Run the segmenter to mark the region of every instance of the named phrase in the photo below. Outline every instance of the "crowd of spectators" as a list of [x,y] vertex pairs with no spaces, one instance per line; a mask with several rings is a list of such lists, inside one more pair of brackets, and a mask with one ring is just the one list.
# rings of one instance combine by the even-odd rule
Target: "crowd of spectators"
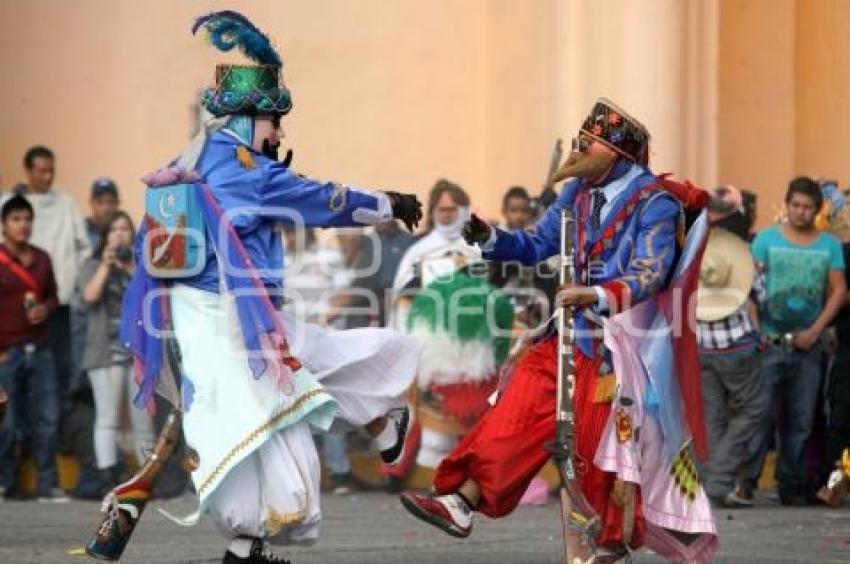
[[[132,465],[142,460],[152,446],[159,423],[129,403],[135,393],[131,359],[117,341],[122,296],[134,269],[134,219],[122,210],[118,186],[109,178],[98,178],[91,186],[88,217],[84,217],[73,196],[53,186],[56,160],[49,148],[33,147],[23,157],[26,181],[2,194],[2,242],[0,256],[0,406],[6,406],[0,434],[0,486],[4,499],[31,498],[19,489],[21,460],[31,456],[37,470],[36,500],[61,502],[71,496],[96,500],[128,475]],[[814,225],[824,202],[819,182],[800,176],[788,185],[783,220],[754,234],[756,194],[726,186],[714,190],[710,213],[713,227],[725,229],[751,249],[753,291],[744,304],[718,321],[697,323],[710,456],[703,467],[707,492],[722,507],[750,507],[770,449],[776,450],[777,499],[788,506],[812,503],[850,439],[850,317],[845,272],[850,265],[850,232],[842,240]],[[421,256],[443,248],[476,257],[478,251],[466,245],[460,235],[473,203],[460,185],[440,179],[428,199],[429,224],[420,236],[410,235],[393,222],[365,231],[317,232],[282,228],[286,251],[285,304],[310,321],[341,329],[392,324],[394,297],[414,280],[438,275],[421,262]],[[336,428],[319,438],[331,490],[342,494],[363,485],[354,478],[348,452],[354,430]],[[500,226],[506,229],[534,229],[535,200],[524,187],[512,186],[503,194]],[[535,286],[552,295],[554,277],[504,269],[492,277],[500,287]],[[80,466],[79,483],[67,493],[58,487],[56,452],[74,455]],[[179,468],[172,471],[166,496],[180,494],[187,486],[187,474]],[[515,296],[518,318],[527,314],[527,305]]]

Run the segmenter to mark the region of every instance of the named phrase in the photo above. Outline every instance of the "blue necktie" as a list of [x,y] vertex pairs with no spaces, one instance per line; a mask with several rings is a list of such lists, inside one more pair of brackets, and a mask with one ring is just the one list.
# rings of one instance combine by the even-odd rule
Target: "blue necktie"
[[593,196],[591,219],[591,226],[595,234],[599,230],[601,223],[601,212],[607,200],[602,190],[601,189],[594,191]]

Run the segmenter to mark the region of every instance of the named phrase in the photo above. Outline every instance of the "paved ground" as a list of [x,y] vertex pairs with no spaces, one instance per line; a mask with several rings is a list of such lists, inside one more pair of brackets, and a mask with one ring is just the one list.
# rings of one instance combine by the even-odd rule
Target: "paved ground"
[[[557,506],[522,508],[510,517],[497,521],[482,519],[477,522],[475,535],[464,541],[454,539],[420,524],[402,510],[395,497],[374,493],[343,497],[327,497],[325,501],[325,521],[320,542],[311,548],[291,550],[288,554],[299,564],[331,563],[412,564],[557,563],[560,550]],[[817,562],[829,563],[850,562],[850,508],[836,511],[819,508],[788,509],[764,498],[757,509],[733,512],[720,510],[716,515],[721,533],[722,549],[717,562]],[[73,549],[81,547],[94,530],[98,521],[98,505],[93,503],[43,504],[32,502],[0,502],[0,562],[6,564],[33,563],[86,562],[88,557],[73,555]],[[122,561],[128,563],[208,563],[220,561],[224,543],[208,521],[192,529],[183,529],[173,525],[154,509],[160,504],[154,503],[147,511]],[[192,511],[191,503],[185,500],[168,502],[165,506],[177,515]],[[661,562],[657,556],[641,553],[635,560],[640,563]]]

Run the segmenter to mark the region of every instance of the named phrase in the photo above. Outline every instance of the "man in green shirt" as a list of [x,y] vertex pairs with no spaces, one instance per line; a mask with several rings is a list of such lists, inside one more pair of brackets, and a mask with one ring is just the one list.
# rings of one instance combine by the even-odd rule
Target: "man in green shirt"
[[[841,244],[833,235],[816,230],[814,222],[824,200],[818,184],[808,177],[798,177],[791,181],[785,199],[788,221],[761,230],[752,242],[752,253],[763,275],[763,293],[760,297],[759,312],[766,348],[763,358],[763,374],[765,390],[774,406],[781,408],[781,422],[778,435],[778,455],[776,471],[780,501],[786,505],[806,505],[809,492],[809,479],[805,457],[805,447],[811,431],[817,407],[825,350],[820,337],[845,301],[847,293]],[[773,431],[772,416],[776,409],[770,411],[751,443],[751,458],[745,469],[744,493],[751,492],[759,476]]]

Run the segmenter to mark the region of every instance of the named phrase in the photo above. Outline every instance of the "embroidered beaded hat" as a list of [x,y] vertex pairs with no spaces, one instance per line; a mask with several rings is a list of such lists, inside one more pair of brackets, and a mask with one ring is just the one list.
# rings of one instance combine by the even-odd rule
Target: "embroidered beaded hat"
[[282,61],[268,37],[243,16],[237,12],[227,10],[212,13],[198,18],[191,29],[193,34],[203,28],[212,44],[220,50],[226,52],[238,47],[254,64],[219,64],[216,68],[214,88],[207,89],[202,93],[201,105],[216,117],[231,115],[262,116],[285,115],[291,108],[290,92],[283,83],[281,73]]
[[581,133],[601,142],[623,156],[644,165],[648,163],[648,155],[650,135],[648,129],[640,122],[609,100],[603,97],[598,99],[581,126]]

